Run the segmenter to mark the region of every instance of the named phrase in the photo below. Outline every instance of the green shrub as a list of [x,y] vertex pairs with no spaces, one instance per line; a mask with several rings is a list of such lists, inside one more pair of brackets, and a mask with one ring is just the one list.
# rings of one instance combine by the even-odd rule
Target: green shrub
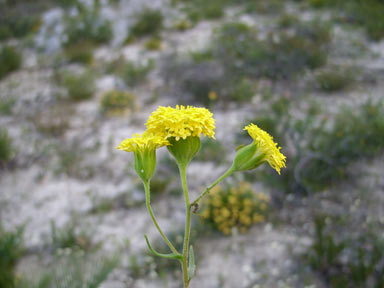
[[11,139],[9,138],[7,130],[3,129],[0,129],[0,164],[3,164],[8,162],[12,157],[13,151]]
[[[329,26],[315,21],[315,22],[300,23],[294,27],[294,34],[283,30],[270,35],[264,40],[259,40],[255,30],[243,23],[228,23],[223,25],[218,32],[217,38],[214,44],[214,53],[217,59],[222,62],[231,75],[239,75],[243,74],[250,77],[267,77],[273,79],[289,79],[294,77],[306,69],[315,69],[325,64],[327,57],[327,53],[328,45],[331,39]],[[279,38],[279,42],[274,40],[275,37]]]
[[130,31],[130,36],[137,37],[147,36],[154,35],[158,35],[163,28],[164,17],[161,11],[155,9],[151,9],[147,8],[137,15],[136,22],[133,26]]
[[23,253],[23,229],[20,228],[15,231],[5,231],[1,225],[0,228],[0,287],[15,287],[16,283],[16,275],[15,271],[16,265],[18,261],[21,257]]
[[78,1],[79,0],[57,0],[56,2],[61,6],[64,8],[69,8],[69,7],[77,5]]
[[290,14],[284,14],[279,18],[278,23],[279,27],[284,28],[294,27],[295,25],[299,24],[300,21],[298,17],[294,15]]
[[356,111],[345,109],[341,110],[336,116],[333,128],[329,131],[325,131],[312,140],[309,147],[316,155],[321,155],[321,157],[315,157],[304,166],[301,172],[302,181],[304,185],[315,188],[326,185],[334,180],[338,180],[347,177],[346,167],[352,162],[364,157],[371,157],[379,153],[384,150],[384,102],[377,103],[367,102]]
[[157,37],[154,37],[150,39],[145,43],[145,48],[148,50],[161,50],[162,46],[162,42],[161,38]]
[[6,99],[1,98],[0,101],[0,115],[11,115],[13,107],[16,102],[16,100],[12,98],[4,98]]
[[167,82],[173,86],[170,86],[178,92],[176,92],[186,103],[190,102],[201,103],[205,105],[211,104],[214,99],[210,99],[210,95],[220,95],[214,98],[224,99],[224,95],[221,94],[222,84],[225,84],[220,67],[217,63],[210,61],[197,62],[183,59],[182,61],[168,61],[163,67],[163,73],[165,76]]
[[240,80],[238,80],[232,85],[230,85],[227,98],[231,100],[233,100],[237,102],[248,102],[251,100],[255,93],[254,85],[248,80],[244,78]]
[[133,111],[135,108],[136,97],[134,94],[127,92],[115,90],[112,90],[107,92],[102,95],[101,104],[101,109],[104,113],[116,115],[116,114],[120,115],[128,111]]
[[62,228],[58,229],[55,224],[52,220],[50,224],[51,226],[51,243],[52,247],[55,251],[58,249],[63,249],[67,248],[74,249],[79,249],[85,251],[89,250],[96,247],[98,245],[93,244],[90,235],[83,230],[79,232],[76,228],[74,224],[70,224]]
[[67,47],[73,45],[79,45],[82,43],[103,44],[108,42],[112,39],[113,33],[111,23],[108,21],[100,18],[100,16],[95,6],[92,11],[87,10],[86,8],[82,7],[79,11],[79,15],[68,17],[65,21],[65,31],[67,38],[64,44]]
[[95,91],[94,81],[94,77],[92,73],[87,71],[77,75],[73,74],[64,74],[62,82],[63,86],[67,89],[69,98],[74,101],[80,101],[90,99],[93,95]]
[[106,197],[107,198],[103,198],[96,200],[89,212],[91,214],[102,214],[111,212],[115,207],[115,199],[111,199]]
[[317,215],[314,220],[315,229],[314,242],[305,256],[305,259],[312,269],[322,278],[325,283],[329,283],[331,287],[383,287],[384,283],[384,250],[384,238],[375,231],[364,231],[356,237],[347,232],[346,236],[341,236],[340,230],[346,227],[328,227],[326,219],[328,218],[323,215]]
[[255,12],[265,14],[271,14],[280,13],[284,8],[284,0],[271,0],[267,1],[261,0],[244,0],[247,13],[248,12]]
[[334,67],[326,70],[318,71],[315,76],[316,77],[316,81],[320,89],[326,92],[336,92],[344,90],[350,86],[355,80],[354,74],[351,70]]
[[219,0],[204,1],[202,0],[195,0],[191,1],[185,1],[182,10],[187,16],[190,21],[194,23],[206,19],[211,20],[220,18],[224,15],[224,11],[225,7],[227,1]]
[[32,275],[35,277],[28,279],[29,278],[22,279],[19,288],[49,288],[53,287],[58,288],[78,287],[87,288],[93,288],[100,287],[102,283],[106,280],[113,270],[119,265],[120,259],[117,255],[111,255],[107,256],[100,253],[91,254],[80,251],[73,251],[67,248],[66,253],[59,253],[49,266],[44,269],[44,273],[40,275]]
[[145,82],[150,71],[154,68],[155,64],[153,60],[148,61],[146,64],[142,64],[136,63],[130,61],[126,61],[120,58],[109,65],[108,70],[110,73],[114,73],[122,78],[127,85],[133,87],[142,83]]
[[211,225],[216,229],[226,235],[231,233],[232,228],[236,227],[241,233],[245,233],[250,227],[253,224],[264,222],[267,210],[267,206],[269,202],[269,198],[263,193],[255,194],[249,184],[245,182],[241,182],[238,187],[224,187],[218,186],[212,189],[204,202],[202,212],[199,214],[203,220]]
[[190,21],[183,19],[181,20],[180,20],[174,24],[174,27],[176,30],[183,31],[190,29],[192,27],[192,23]]
[[189,54],[189,55],[193,61],[199,63],[211,61],[213,58],[213,51],[209,49],[205,50],[199,51],[191,51]]
[[338,0],[334,1],[328,0],[309,0],[309,4],[316,8],[330,7],[337,10],[338,12],[342,12],[343,17],[342,15],[341,19],[348,23],[350,23],[361,26],[365,29],[369,37],[374,40],[381,40],[384,36],[384,17],[382,17],[384,10],[384,5],[383,1],[379,0],[367,0],[363,1],[357,0]]
[[86,64],[91,64],[93,60],[93,55],[92,51],[94,47],[93,43],[87,42],[80,42],[66,47],[64,51],[64,53],[67,58],[70,62],[76,62]]
[[24,10],[17,7],[12,7],[12,6],[0,3],[0,13],[2,16],[0,19],[0,41],[6,40],[10,38],[21,38],[38,31],[41,25],[41,20],[39,16],[31,14],[27,14]]
[[0,49],[0,79],[4,78],[5,76],[14,71],[19,69],[22,63],[22,57],[21,55],[14,47],[10,46],[6,46]]

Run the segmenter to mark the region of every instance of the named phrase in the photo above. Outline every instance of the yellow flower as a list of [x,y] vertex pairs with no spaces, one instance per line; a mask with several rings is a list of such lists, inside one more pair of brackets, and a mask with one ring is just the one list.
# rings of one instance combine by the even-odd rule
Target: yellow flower
[[139,177],[146,183],[151,179],[155,171],[156,167],[156,149],[169,144],[167,140],[161,137],[149,134],[145,132],[142,135],[138,134],[133,135],[132,138],[125,139],[116,147],[118,150],[122,150],[128,152],[133,152],[135,160],[135,169]]
[[208,97],[211,101],[215,101],[217,98],[217,93],[213,91],[210,91],[208,95]]
[[154,150],[163,146],[169,145],[169,142],[165,139],[159,136],[158,136],[145,132],[141,135],[137,133],[133,135],[132,134],[132,138],[128,138],[122,141],[116,148],[116,149],[128,152],[138,152],[146,150]]
[[269,197],[264,193],[260,192],[262,193],[258,193],[257,192],[256,197],[259,201],[263,201],[268,202],[270,201]]
[[287,166],[285,166],[286,157],[280,152],[281,147],[278,147],[277,144],[273,141],[273,137],[265,131],[261,129],[255,124],[250,124],[244,128],[249,134],[252,138],[257,148],[257,153],[263,155],[262,160],[268,162],[272,168],[274,168],[280,175],[280,169]]
[[253,223],[260,223],[265,221],[265,217],[262,215],[255,213],[253,216]]
[[221,208],[221,214],[223,218],[229,218],[231,215],[230,211],[225,207]]
[[205,108],[201,108],[189,106],[186,107],[177,105],[176,108],[160,106],[156,111],[152,112],[146,124],[148,132],[165,138],[166,139],[173,137],[178,141],[180,138],[185,139],[190,136],[195,136],[200,137],[201,134],[205,135],[211,138],[214,138],[215,121],[211,112]]

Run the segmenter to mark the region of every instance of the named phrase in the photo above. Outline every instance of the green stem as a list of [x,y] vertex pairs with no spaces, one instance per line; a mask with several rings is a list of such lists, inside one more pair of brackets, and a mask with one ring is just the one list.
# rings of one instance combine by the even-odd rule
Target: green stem
[[188,267],[188,252],[190,236],[191,216],[191,212],[189,200],[189,196],[186,177],[186,165],[179,165],[181,180],[184,194],[186,210],[186,216],[185,231],[183,249],[183,257],[182,266],[183,274],[184,288],[188,288],[189,286]]
[[146,205],[148,210],[155,225],[162,237],[174,254],[179,255],[178,251],[176,249],[168,239],[163,232],[158,224],[156,219],[153,213],[150,203],[150,181],[149,181],[144,182],[144,183],[146,198]]
[[233,167],[232,167],[229,169],[216,180],[202,193],[190,204],[190,208],[192,208],[195,206],[199,207],[198,206],[198,203],[205,195],[209,193],[211,189],[215,187],[215,186],[233,173],[234,171]]

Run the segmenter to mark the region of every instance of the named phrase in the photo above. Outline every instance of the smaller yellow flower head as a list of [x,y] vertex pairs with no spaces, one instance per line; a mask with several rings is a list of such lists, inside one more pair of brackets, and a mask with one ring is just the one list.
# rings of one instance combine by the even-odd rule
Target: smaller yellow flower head
[[142,179],[144,183],[148,183],[154,174],[156,169],[156,149],[166,145],[170,144],[167,140],[161,137],[157,136],[144,132],[142,135],[138,134],[133,135],[132,138],[129,138],[122,141],[116,148],[128,152],[134,152],[135,163],[134,166],[138,176]]
[[148,132],[162,137],[166,139],[173,137],[178,141],[180,138],[185,139],[190,136],[200,137],[201,134],[214,138],[215,121],[211,112],[205,108],[201,108],[189,106],[186,107],[177,105],[176,108],[160,106],[156,111],[152,112],[146,124]]
[[122,141],[116,148],[116,149],[128,152],[136,152],[134,153],[142,152],[145,150],[156,150],[156,149],[170,144],[167,140],[159,136],[145,132],[141,135],[137,133],[133,135],[132,134],[132,138],[128,138]]
[[251,124],[242,129],[247,131],[260,151],[260,153],[264,154],[264,160],[268,162],[272,168],[274,168],[280,175],[280,169],[287,166],[285,164],[286,158],[280,151],[281,147],[276,146],[279,145],[273,141],[273,137],[265,131],[261,129],[255,124]]

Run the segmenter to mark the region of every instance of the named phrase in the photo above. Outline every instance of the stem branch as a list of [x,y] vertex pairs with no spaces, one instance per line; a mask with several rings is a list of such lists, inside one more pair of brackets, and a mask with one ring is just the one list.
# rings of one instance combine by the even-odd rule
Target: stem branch
[[155,225],[162,237],[174,254],[179,255],[180,255],[176,249],[168,239],[161,229],[157,222],[157,221],[153,213],[150,203],[150,182],[148,181],[144,182],[144,183],[146,198],[146,205],[148,210]]
[[209,193],[212,188],[213,188],[219,183],[229,176],[234,172],[233,168],[232,167],[229,169],[216,180],[202,193],[190,204],[190,209],[194,207],[194,206],[198,207],[198,203],[205,195]]

